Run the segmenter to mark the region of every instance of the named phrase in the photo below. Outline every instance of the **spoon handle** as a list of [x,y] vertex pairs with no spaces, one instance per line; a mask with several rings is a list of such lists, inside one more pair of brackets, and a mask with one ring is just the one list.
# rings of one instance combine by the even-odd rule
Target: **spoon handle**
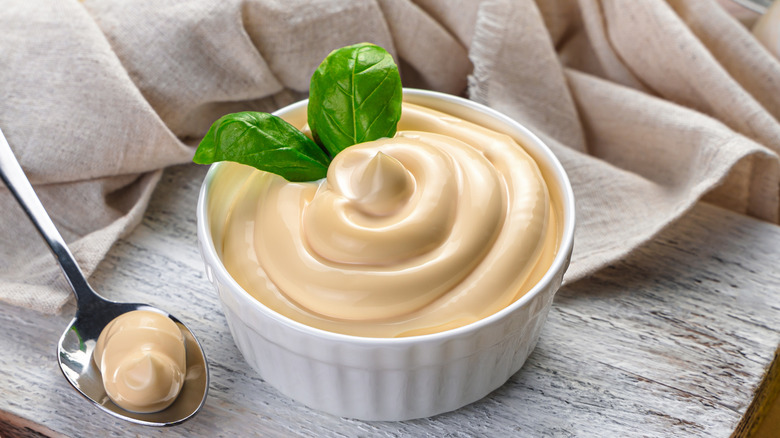
[[79,302],[90,300],[94,298],[99,298],[91,288],[62,237],[44,208],[16,158],[1,130],[0,131],[0,177],[17,200],[45,240],[58,261]]

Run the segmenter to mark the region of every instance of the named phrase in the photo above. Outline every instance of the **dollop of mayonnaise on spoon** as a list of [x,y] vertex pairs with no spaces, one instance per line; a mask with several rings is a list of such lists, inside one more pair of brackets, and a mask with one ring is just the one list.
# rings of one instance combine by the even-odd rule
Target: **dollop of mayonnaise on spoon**
[[150,311],[133,311],[121,315],[113,320],[104,328],[99,337],[93,355],[94,359],[101,373],[104,386],[107,394],[112,401],[120,407],[131,412],[146,413],[158,412],[168,407],[177,397],[183,385],[186,368],[186,354],[183,336],[178,326],[168,316]]

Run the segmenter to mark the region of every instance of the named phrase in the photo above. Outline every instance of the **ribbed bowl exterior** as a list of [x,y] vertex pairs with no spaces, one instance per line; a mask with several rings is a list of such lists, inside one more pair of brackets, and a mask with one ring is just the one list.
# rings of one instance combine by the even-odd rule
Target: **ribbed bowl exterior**
[[263,379],[284,394],[312,408],[339,416],[368,420],[403,420],[430,416],[453,410],[480,399],[504,383],[519,370],[536,344],[556,289],[560,284],[560,276],[552,283],[516,312],[476,331],[419,342],[410,342],[397,345],[356,343],[342,340],[317,337],[282,324],[266,315],[253,312],[252,298],[245,294],[237,294],[216,275],[213,280],[234,340],[245,359]]
[[[277,314],[255,300],[230,277],[218,257],[209,230],[206,205],[212,169],[202,188],[198,208],[198,230],[200,247],[206,266],[207,277],[215,286],[234,340],[245,359],[263,379],[284,394],[312,408],[339,416],[367,420],[402,420],[426,417],[453,410],[480,399],[503,384],[519,370],[535,346],[555,294],[560,285],[571,255],[573,234],[573,196],[564,172],[561,184],[566,190],[564,210],[571,225],[565,227],[562,247],[550,272],[535,289],[507,309],[470,326],[431,335],[394,339],[364,338],[330,333],[304,326]],[[428,99],[438,93],[420,92]]]

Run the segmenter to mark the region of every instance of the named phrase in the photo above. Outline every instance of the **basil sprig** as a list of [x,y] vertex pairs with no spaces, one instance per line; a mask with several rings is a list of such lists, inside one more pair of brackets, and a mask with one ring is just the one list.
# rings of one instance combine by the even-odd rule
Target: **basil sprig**
[[277,174],[290,181],[311,181],[325,178],[332,157],[351,145],[394,135],[401,112],[402,89],[398,69],[390,54],[379,46],[367,43],[362,43],[335,50],[323,61],[311,78],[308,118],[314,141],[297,129],[277,116],[259,112],[241,112],[226,115],[214,122],[196,150],[193,161],[200,164],[209,164],[220,161],[232,161],[249,165],[261,170]]
[[352,145],[394,135],[401,114],[402,92],[401,80],[398,69],[392,57],[384,48],[368,43],[361,43],[333,51],[320,65],[311,78],[308,111],[308,121],[315,138],[323,145],[332,156]]
[[220,161],[232,161],[252,166],[258,169],[278,174],[290,181],[310,181],[325,178],[330,159],[320,147],[296,128],[278,117],[267,113],[257,112],[240,112],[223,116],[213,124],[197,148],[193,161],[200,164],[208,164]]

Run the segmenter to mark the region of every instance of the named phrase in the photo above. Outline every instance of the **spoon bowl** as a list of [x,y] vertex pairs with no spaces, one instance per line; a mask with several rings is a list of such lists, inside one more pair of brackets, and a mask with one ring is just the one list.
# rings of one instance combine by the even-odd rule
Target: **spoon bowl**
[[[140,424],[152,426],[168,426],[180,423],[195,415],[204,404],[208,387],[208,375],[206,361],[199,343],[187,327],[175,317],[157,308],[142,303],[123,303],[110,301],[97,297],[86,310],[80,303],[76,316],[61,337],[58,346],[58,361],[62,372],[74,388],[104,411],[117,417]],[[184,337],[186,352],[186,368],[184,385],[174,403],[162,411],[151,413],[139,413],[128,411],[116,405],[108,396],[104,388],[100,372],[92,356],[98,338],[104,327],[115,318],[122,314],[136,310],[151,311],[165,315],[177,324]],[[91,316],[80,318],[81,314]]]
[[[63,373],[72,386],[85,397],[104,411],[114,416],[134,423],[151,426],[169,426],[181,423],[196,414],[205,403],[209,382],[208,368],[205,355],[198,341],[184,323],[168,313],[150,305],[137,303],[123,303],[106,300],[97,294],[88,283],[63,239],[46,212],[0,130],[0,176],[50,247],[76,297],[78,308],[75,317],[60,339],[58,346],[58,362]],[[108,396],[104,388],[101,374],[92,356],[98,337],[106,326],[119,315],[136,310],[152,311],[167,316],[178,326],[184,338],[186,353],[186,368],[183,386],[176,400],[168,407],[158,412],[148,413],[139,413],[128,411],[116,405]]]

